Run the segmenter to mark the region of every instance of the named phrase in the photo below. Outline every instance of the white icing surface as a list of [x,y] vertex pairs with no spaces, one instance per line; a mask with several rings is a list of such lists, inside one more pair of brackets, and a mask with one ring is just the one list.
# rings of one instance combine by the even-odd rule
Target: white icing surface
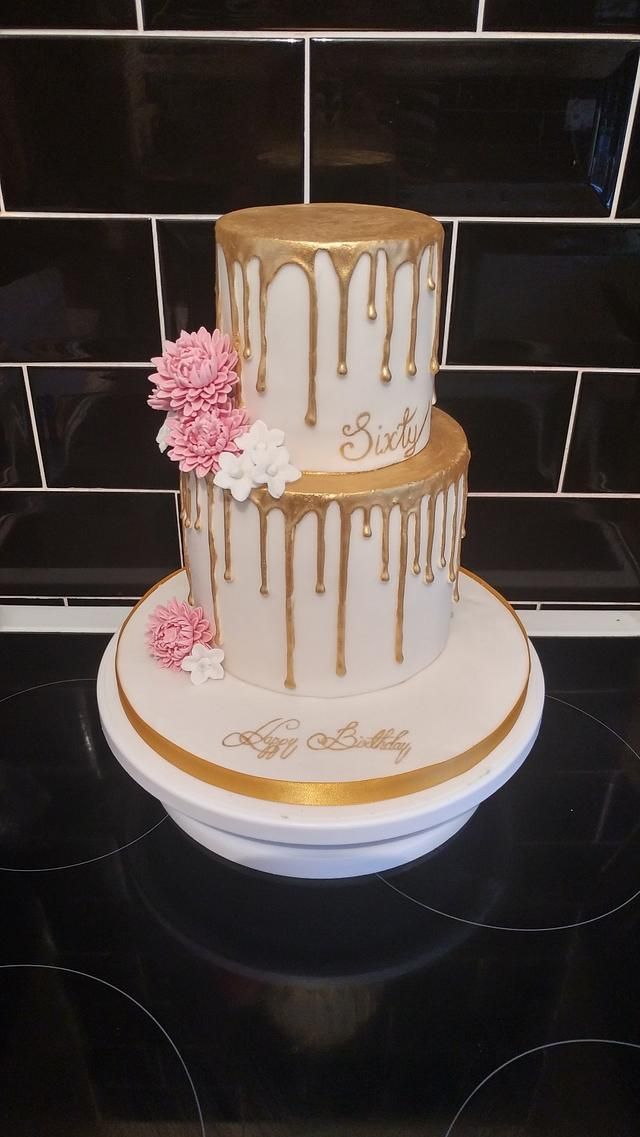
[[[525,687],[529,668],[528,640],[512,612],[479,582],[465,575],[461,576],[461,601],[455,611],[446,650],[434,664],[400,686],[350,699],[289,698],[242,682],[227,673],[223,682],[192,686],[186,674],[161,669],[149,655],[144,636],[147,619],[157,604],[186,597],[186,575],[182,572],[164,582],[139,605],[121,635],[118,663],[119,675],[126,696],[142,719],[165,737],[199,757],[244,773],[292,781],[347,781],[393,775],[444,761],[467,750],[493,732],[511,711]],[[365,745],[336,749],[323,746],[319,735],[345,743],[364,739]],[[253,747],[238,738],[251,731]]]
[[[248,265],[251,358],[241,360],[244,399],[250,415],[284,430],[292,464],[303,470],[339,471],[376,469],[410,456],[402,442],[400,425],[406,410],[412,418],[404,433],[422,427],[416,450],[422,449],[428,441],[434,380],[430,367],[435,318],[435,293],[427,288],[428,249],[421,261],[416,346],[416,376],[407,375],[406,366],[410,334],[412,283],[412,267],[407,263],[398,268],[394,288],[394,318],[390,357],[391,381],[385,384],[380,378],[385,322],[386,261],[381,251],[378,255],[375,321],[367,316],[370,256],[364,254],[355,267],[349,287],[347,354],[347,376],[337,374],[338,347],[339,288],[337,275],[327,251],[321,250],[316,254],[315,269],[318,293],[317,388],[317,425],[306,425],[309,367],[309,286],[304,270],[293,263],[282,266],[267,291],[266,333],[267,337],[266,390],[260,394],[256,389],[260,353],[259,296],[259,261],[254,257]],[[221,329],[231,334],[231,318],[225,257],[217,251]],[[366,455],[367,437],[362,431],[345,457],[340,450],[349,439],[342,430],[354,426],[361,415],[367,415],[371,446]],[[242,312],[243,288],[241,270],[236,264],[234,281],[238,310]],[[387,433],[397,445],[385,453],[376,453],[376,439],[384,446]]]
[[[361,511],[352,516],[346,613],[346,675],[336,675],[340,514],[337,504],[330,505],[326,521],[325,593],[316,593],[317,518],[312,514],[306,515],[296,528],[294,565],[295,689],[288,694],[337,697],[378,690],[402,682],[434,661],[444,648],[449,630],[453,587],[439,561],[443,495],[439,496],[435,509],[434,581],[426,584],[423,573],[412,573],[414,523],[409,526],[409,559],[404,594],[403,663],[395,659],[396,616],[400,551],[400,510],[393,509],[390,516],[389,559],[390,581],[381,581],[382,520],[379,508],[371,513],[371,537],[363,537]],[[216,575],[218,602],[226,672],[247,682],[285,694],[286,656],[284,520],[280,510],[274,509],[268,518],[268,596],[260,593],[259,516],[252,501],[230,503],[231,566],[232,580],[224,580],[224,538],[222,494],[215,489],[214,528],[218,559]],[[194,600],[213,622],[208,531],[204,523],[200,531],[190,528],[185,535],[191,569]],[[422,502],[422,541],[424,546],[428,529],[427,499]],[[454,516],[454,489],[450,486],[448,516]],[[452,539],[449,531],[444,553],[448,561]],[[204,501],[206,488],[201,484],[199,493]]]

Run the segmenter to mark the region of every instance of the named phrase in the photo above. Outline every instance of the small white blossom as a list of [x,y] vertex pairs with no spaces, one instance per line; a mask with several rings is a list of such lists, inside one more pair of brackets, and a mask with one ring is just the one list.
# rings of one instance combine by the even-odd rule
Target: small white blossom
[[201,685],[209,679],[219,680],[224,678],[224,670],[221,664],[225,654],[221,648],[209,648],[202,644],[196,644],[193,648],[191,655],[181,660],[181,668],[186,672],[190,673],[191,682],[196,685]]
[[164,420],[156,437],[156,441],[162,454],[167,450],[169,444],[168,439],[171,426],[171,421],[174,416],[172,413],[168,413]]
[[284,492],[286,483],[301,478],[301,472],[290,463],[289,453],[284,444],[284,431],[277,429],[269,429],[264,422],[258,419],[245,434],[237,437],[235,441],[241,453],[236,455],[225,452],[220,455],[220,468],[214,477],[214,484],[230,491],[236,501],[245,501],[254,487],[266,485],[270,494],[275,498],[280,498]]

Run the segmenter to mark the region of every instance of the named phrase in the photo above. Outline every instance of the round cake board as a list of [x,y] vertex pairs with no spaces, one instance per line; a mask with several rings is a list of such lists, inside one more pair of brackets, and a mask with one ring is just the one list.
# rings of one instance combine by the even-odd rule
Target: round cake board
[[469,574],[460,574],[460,603],[456,605],[447,648],[433,665],[404,683],[375,693],[342,699],[309,698],[257,688],[227,673],[223,681],[194,686],[185,673],[162,670],[149,655],[144,635],[150,612],[173,596],[187,598],[186,574],[181,571],[157,585],[139,604],[105,651],[98,677],[98,699],[103,731],[115,756],[134,779],[162,802],[175,822],[196,841],[224,858],[251,868],[278,875],[312,878],[350,877],[380,871],[411,861],[433,850],[456,833],[484,800],[508,780],[527,756],[538,734],[544,697],[544,682],[539,660],[514,612],[489,586]]

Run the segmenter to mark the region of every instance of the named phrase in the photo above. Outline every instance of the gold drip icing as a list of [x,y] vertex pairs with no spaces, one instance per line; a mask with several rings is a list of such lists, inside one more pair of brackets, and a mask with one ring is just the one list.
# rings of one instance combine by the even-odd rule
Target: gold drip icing
[[[411,337],[407,359],[407,374],[415,374],[415,341],[419,292],[419,266],[425,249],[429,249],[429,288],[436,288],[433,278],[434,248],[438,249],[437,266],[440,271],[443,230],[439,223],[426,215],[395,208],[337,204],[313,204],[247,209],[228,214],[217,223],[216,234],[227,268],[233,341],[240,356],[250,358],[248,264],[254,258],[258,259],[259,282],[260,352],[255,389],[262,394],[266,389],[267,336],[266,331],[267,292],[275,276],[284,265],[295,264],[305,272],[309,286],[309,356],[307,409],[304,421],[313,426],[317,422],[316,386],[318,303],[315,270],[316,253],[322,249],[328,253],[339,281],[340,309],[337,371],[341,375],[347,375],[348,318],[349,284],[358,261],[365,254],[370,257],[369,288],[367,316],[376,319],[375,294],[378,252],[384,252],[387,266],[385,293],[386,324],[380,377],[387,383],[391,378],[389,360],[394,314],[394,289],[397,270],[405,263],[412,264],[413,282]],[[240,344],[239,317],[234,274],[236,264],[240,267],[243,285],[243,323],[244,345]],[[441,292],[437,290],[431,369],[438,370],[437,355]],[[241,386],[237,396],[242,400]]]
[[195,497],[196,511],[194,525],[194,529],[199,532],[201,529],[201,513],[200,488],[200,479],[196,478],[195,481]]
[[[244,405],[242,381],[242,369],[241,365],[242,357],[238,308],[236,296],[234,273],[235,269],[234,262],[229,257],[222,245],[227,274],[231,319],[231,339],[238,356],[237,370],[238,380],[235,390],[235,397],[236,405],[240,406]],[[222,326],[221,309],[217,316],[218,326]]]
[[449,487],[447,487],[447,491],[443,495],[443,513],[441,535],[441,542],[439,562],[441,568],[446,567],[446,546],[447,528],[448,502],[449,495],[448,491]]
[[295,689],[294,668],[295,631],[293,605],[294,579],[294,547],[296,526],[291,517],[285,514],[285,609],[286,631],[286,666],[285,687],[289,689]]
[[261,582],[260,589],[261,595],[266,596],[269,594],[268,583],[267,541],[268,514],[264,513],[259,513],[260,537],[260,564]]
[[455,567],[453,597],[456,602],[459,600],[459,574],[461,570],[461,548],[462,540],[465,534],[465,522],[468,498],[467,495],[467,476],[466,471],[462,474],[463,486],[462,491],[463,501],[462,514],[460,528],[456,540]]
[[414,555],[412,567],[412,572],[417,576],[420,572],[420,560],[421,538],[421,502],[414,515]]
[[455,583],[456,572],[457,538],[459,499],[459,479],[454,483],[454,506],[452,526],[452,546],[449,561],[448,578],[451,583]]
[[430,291],[434,291],[436,287],[436,282],[433,275],[434,259],[434,245],[430,245],[428,252],[427,279],[427,286]]
[[191,525],[191,496],[189,474],[181,472],[179,481],[181,506],[180,511],[180,516],[182,535],[183,560],[188,582],[188,603],[193,604],[193,596],[191,566],[186,531]]
[[377,320],[377,315],[375,300],[376,296],[377,265],[377,250],[369,253],[370,259],[369,283],[367,315],[370,320]]
[[370,538],[372,534],[370,519],[371,519],[371,509],[365,506],[363,509],[363,521],[362,534],[364,538]]
[[419,294],[419,285],[420,261],[416,261],[412,263],[413,278],[412,287],[411,322],[410,329],[410,342],[409,351],[407,359],[406,369],[408,376],[415,376],[417,370],[415,356],[417,332],[417,321]]
[[388,582],[390,578],[389,573],[389,539],[390,517],[390,506],[386,505],[382,507],[382,563],[380,579],[384,582]]
[[317,542],[316,565],[316,580],[315,591],[319,594],[324,594],[325,590],[324,576],[325,564],[325,537],[326,515],[327,509],[317,509]]
[[225,559],[224,580],[228,582],[232,581],[231,542],[231,492],[226,488],[223,492],[223,513],[224,535],[224,555]]
[[243,292],[243,336],[244,344],[242,354],[244,359],[250,359],[252,354],[251,349],[249,319],[249,288],[247,270],[247,265],[243,262],[241,269]]
[[222,631],[218,606],[216,575],[217,557],[214,534],[214,498],[215,494],[213,480],[213,475],[209,474],[206,479],[207,495],[207,523],[210,570],[210,585],[212,606],[215,628],[216,644],[222,644]]
[[337,632],[336,673],[340,677],[346,675],[345,643],[346,639],[346,608],[348,577],[348,568],[351,528],[351,511],[341,510],[340,525],[339,578],[338,593]]
[[395,658],[397,662],[402,663],[404,659],[403,650],[404,615],[404,600],[407,570],[408,536],[408,529],[409,513],[401,507],[400,549],[399,560],[398,585],[396,612],[395,647]]

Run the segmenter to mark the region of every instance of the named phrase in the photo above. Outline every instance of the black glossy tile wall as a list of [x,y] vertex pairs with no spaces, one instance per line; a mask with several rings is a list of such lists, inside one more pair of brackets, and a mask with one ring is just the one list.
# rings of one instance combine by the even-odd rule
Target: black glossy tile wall
[[460,227],[449,345],[448,362],[462,364],[539,365],[580,367],[636,367],[640,365],[640,228],[629,225],[612,226],[547,224],[513,225],[470,223]]
[[30,370],[30,382],[47,483],[50,487],[178,488],[176,466],[160,453],[155,438],[162,419],[151,411],[146,401],[151,389],[147,376],[153,369],[132,369],[39,368]]
[[461,30],[475,28],[478,0],[402,0],[392,5],[386,0],[352,0],[347,4],[342,0],[255,0],[245,0],[239,5],[236,0],[143,0],[145,27],[151,30],[191,29],[241,30],[283,29],[344,30],[373,29],[394,30],[413,29],[436,30]]
[[0,594],[138,596],[179,565],[179,556],[175,498],[172,493],[123,493],[57,492],[49,490],[17,493],[6,490],[0,497]]
[[564,373],[449,371],[445,369],[438,374],[436,385],[438,405],[460,422],[466,432],[472,455],[469,477],[469,490],[477,492],[557,491],[561,469],[575,384],[575,375]]
[[581,386],[569,458],[563,488],[568,492],[611,492],[640,493],[640,374],[585,374],[581,380]]
[[0,373],[0,488],[9,488],[15,486],[40,486],[41,482],[22,371],[17,368],[1,368]]
[[463,563],[511,599],[597,602],[640,602],[640,532],[638,503],[635,499],[507,498],[470,498],[468,505],[467,535],[463,547]]
[[400,205],[443,215],[604,215],[611,204],[637,62],[637,48],[628,44],[602,41],[546,41],[536,42],[480,42],[328,42],[312,44],[312,196],[317,200],[359,200]]
[[0,42],[0,69],[4,78],[1,178],[7,208],[29,210],[139,212],[219,212],[244,206],[302,199],[303,45],[299,42],[256,42],[154,39],[23,39]]
[[5,218],[0,223],[0,357],[5,360],[57,361],[62,360],[145,360],[157,351],[160,342],[151,227],[146,220],[25,219]]
[[136,28],[135,0],[0,0],[0,28],[110,29]]
[[636,0],[623,0],[619,3],[613,0],[531,0],[485,0],[483,27],[487,30],[563,31],[605,32],[637,34],[640,30],[640,3]]
[[194,330],[203,325],[211,329],[215,320],[215,224],[209,221],[159,221],[158,226],[158,237],[166,331],[167,337],[175,339],[182,329]]

